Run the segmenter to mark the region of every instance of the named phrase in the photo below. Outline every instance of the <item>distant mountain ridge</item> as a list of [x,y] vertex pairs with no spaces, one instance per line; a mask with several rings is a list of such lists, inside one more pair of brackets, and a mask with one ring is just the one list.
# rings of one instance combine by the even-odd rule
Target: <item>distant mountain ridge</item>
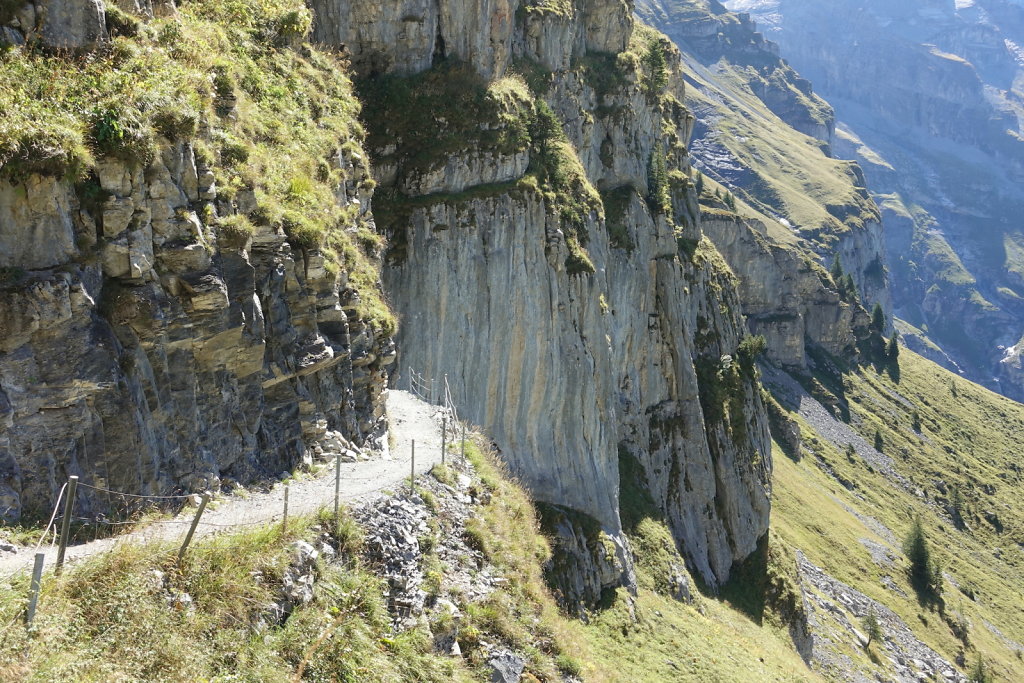
[[1024,7],[1010,0],[934,1],[913,4],[849,0],[731,0],[729,8],[749,13],[798,70],[835,106],[839,120],[836,149],[838,156],[857,159],[865,169],[868,186],[883,212],[896,314],[906,322],[903,331],[914,348],[971,378],[1020,401],[1024,396],[1020,341],[1024,328],[1024,229],[1020,217],[1024,202],[1024,142],[1021,137],[1024,113]]

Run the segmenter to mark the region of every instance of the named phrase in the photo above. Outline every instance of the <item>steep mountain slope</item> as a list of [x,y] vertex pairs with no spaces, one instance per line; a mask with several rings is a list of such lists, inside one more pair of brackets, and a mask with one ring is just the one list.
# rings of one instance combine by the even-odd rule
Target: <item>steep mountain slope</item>
[[[347,444],[385,439],[382,395],[388,383],[426,374],[467,421],[480,423],[523,489],[471,446],[476,471],[439,469],[411,495],[386,497],[339,526],[321,520],[216,542],[174,571],[166,548],[113,555],[50,585],[46,638],[12,637],[1,666],[71,677],[80,655],[106,677],[221,677],[480,680],[498,649],[512,648],[532,678],[540,680],[964,680],[974,660],[1009,678],[1024,655],[1024,513],[1021,509],[1024,407],[946,372],[895,344],[885,312],[890,306],[879,212],[856,165],[829,156],[840,143],[830,109],[749,22],[712,0],[645,0],[637,9],[676,40],[636,22],[624,0],[312,0],[213,0],[1,3],[0,101],[11,114],[0,125],[0,514],[28,523],[49,508],[67,475],[129,493],[192,491],[275,474]],[[917,518],[935,562],[909,564],[901,540]],[[285,550],[298,536],[339,549],[343,566]],[[75,516],[104,520],[125,510],[86,489]],[[3,623],[15,623],[24,578],[0,600]],[[173,635],[152,648],[136,647],[139,634],[162,629]],[[355,552],[359,525],[373,532],[366,552]],[[861,620],[871,613],[881,625],[861,639]]]
[[[681,47],[689,81],[688,100],[698,117],[693,148],[696,166],[707,172],[702,227],[737,273],[747,325],[769,338],[769,355],[780,368],[766,367],[766,384],[799,425],[803,441],[777,420],[772,435],[787,448],[777,451],[772,528],[776,573],[782,556],[804,598],[795,611],[768,588],[762,598],[766,619],[789,619],[794,646],[814,669],[841,681],[881,675],[886,680],[916,680],[919,673],[958,680],[981,658],[1009,681],[1020,664],[1019,574],[1022,558],[1018,522],[1005,525],[1003,517],[1020,515],[1013,503],[1021,484],[1017,444],[1021,407],[960,381],[904,350],[899,371],[847,363],[856,355],[831,343],[828,334],[842,329],[842,302],[826,294],[835,288],[828,276],[814,277],[808,256],[814,237],[778,222],[800,201],[820,212],[830,203],[829,188],[863,186],[863,174],[851,184],[840,163],[824,155],[820,142],[799,134],[785,118],[802,121],[764,96],[763,81],[802,82],[747,20],[709,2],[639,2],[640,15],[658,23]],[[921,514],[947,577],[944,603],[919,605],[903,564],[902,539],[913,514]],[[866,651],[858,640],[861,620],[872,609],[880,615],[886,637],[878,651]],[[734,210],[719,199],[727,189],[739,197]],[[865,263],[843,252],[843,264]],[[813,99],[803,105],[814,112],[822,109]],[[765,186],[786,189],[768,194]],[[953,405],[938,397],[949,393]]]
[[[887,679],[914,680],[918,672],[942,676],[944,670],[969,672],[980,655],[1000,680],[1016,680],[1024,653],[1024,616],[1021,588],[1024,583],[1024,525],[1019,500],[1024,481],[1019,444],[1024,435],[1024,407],[965,381],[910,352],[902,352],[898,374],[822,363],[814,381],[768,372],[766,382],[786,408],[792,408],[803,437],[803,448],[777,457],[772,532],[783,543],[802,553],[797,572],[809,604],[808,629],[814,640],[802,649],[817,667],[839,680],[857,680],[856,671],[881,672]],[[945,582],[940,599],[916,591],[909,577],[902,543],[915,517],[920,518]],[[883,618],[885,637],[874,661],[857,640],[862,618],[871,605]],[[914,640],[920,640],[941,657],[930,656]],[[865,597],[851,599],[856,590]]]
[[[833,283],[811,264],[821,259],[830,264],[837,258],[853,279],[860,300],[867,308],[877,303],[889,311],[891,303],[884,263],[885,249],[878,209],[867,195],[858,165],[829,157],[827,143],[831,135],[831,109],[811,92],[810,86],[777,56],[777,48],[756,33],[751,23],[702,0],[642,1],[638,5],[639,15],[657,24],[681,48],[689,87],[686,100],[697,116],[692,147],[696,167],[741,199],[740,213],[754,220],[745,224],[721,215],[704,222],[705,231],[740,278],[744,311],[752,328],[769,339],[769,356],[785,365],[804,367],[806,343],[821,346],[835,354],[847,354],[860,326],[856,306],[843,308]],[[822,136],[821,140],[799,132],[799,127]]]
[[868,183],[885,216],[897,313],[911,325],[905,329],[920,340],[916,347],[926,352],[927,337],[936,342],[968,377],[1016,398],[1022,398],[1017,347],[1022,329],[1019,208],[1024,202],[1020,187],[1024,146],[1020,139],[1022,65],[1019,48],[1024,35],[1020,5],[1003,0],[928,3],[760,1],[734,0],[728,6],[752,12],[792,61],[836,107],[840,121],[836,151],[842,156],[856,156],[865,167]]
[[[564,577],[567,602],[595,602],[605,588],[634,583],[618,510],[618,455],[627,450],[644,464],[646,484],[694,567],[710,587],[726,582],[734,565],[753,552],[768,528],[771,462],[767,417],[753,369],[758,344],[747,342],[733,276],[700,232],[686,146],[691,131],[677,54],[662,36],[634,26],[629,4],[616,0],[514,4],[313,2],[314,14],[293,0],[148,5],[4,6],[4,95],[17,116],[5,124],[3,202],[3,345],[0,349],[0,445],[6,515],[31,518],[51,508],[65,476],[131,493],[198,489],[279,472],[342,443],[379,436],[395,320],[378,291],[379,228],[389,237],[385,283],[402,325],[403,368],[447,378],[464,415],[485,426],[538,500],[564,507],[559,527],[580,563]],[[369,155],[342,56],[303,42],[309,34],[348,54],[367,108]],[[596,519],[616,557],[578,533],[577,512]],[[110,503],[87,492],[81,514],[111,513]],[[376,220],[370,210],[372,191],[379,181]]]

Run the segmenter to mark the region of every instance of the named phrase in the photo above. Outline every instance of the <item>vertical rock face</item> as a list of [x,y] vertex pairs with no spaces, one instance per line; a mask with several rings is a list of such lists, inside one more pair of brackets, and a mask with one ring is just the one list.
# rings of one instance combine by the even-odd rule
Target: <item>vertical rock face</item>
[[836,356],[847,357],[854,352],[858,334],[868,323],[862,308],[841,301],[824,271],[810,256],[791,246],[786,247],[771,238],[765,225],[759,221],[709,213],[705,213],[702,228],[737,274],[743,310],[750,330],[767,338],[769,359],[783,366],[798,370],[806,368],[808,342]]
[[360,72],[412,74],[428,69],[435,61],[450,57],[473,63],[483,74],[492,75],[504,69],[511,54],[511,28],[519,0],[486,0],[474,4],[450,0],[356,0],[347,3],[334,0],[313,0],[311,5],[316,15],[314,37],[318,42],[345,47],[352,56],[354,65]]
[[107,33],[103,0],[37,0],[34,4],[40,38],[47,47],[60,50],[77,50],[90,49],[107,40]]
[[701,406],[701,393],[716,390],[699,382],[694,363],[714,366],[707,383],[719,382],[715,374],[723,356],[735,353],[742,333],[738,300],[727,272],[680,261],[672,232],[652,219],[639,199],[632,202],[627,219],[639,243],[631,255],[610,248],[602,225],[593,220],[588,251],[599,271],[591,276],[571,275],[550,265],[564,260],[564,246],[547,240],[559,227],[539,197],[500,195],[453,206],[441,202],[412,214],[408,226],[408,259],[385,272],[386,287],[403,319],[401,364],[434,377],[446,376],[464,418],[486,426],[509,463],[539,500],[568,506],[597,518],[612,535],[618,532],[618,449],[626,448],[644,462],[652,495],[670,515],[681,543],[698,570],[713,585],[727,579],[733,561],[751,553],[768,525],[770,450],[763,408],[754,382],[746,381],[738,390],[736,415],[710,421]]
[[[617,561],[589,563],[579,594],[598,595],[605,584],[630,581],[628,550],[619,519],[619,458],[628,454],[640,463],[649,494],[662,508],[691,564],[711,587],[727,581],[733,564],[753,552],[768,526],[771,463],[767,421],[753,362],[740,347],[745,334],[733,275],[701,232],[685,145],[694,121],[683,106],[678,56],[658,35],[633,33],[630,3],[620,0],[383,2],[315,0],[316,37],[347,50],[360,74],[397,76],[432,69],[441,80],[455,76],[459,62],[471,74],[451,94],[452,102],[433,100],[416,127],[390,130],[389,120],[417,113],[416,106],[373,112],[367,122],[386,133],[376,137],[377,176],[384,190],[376,207],[393,239],[386,286],[402,320],[403,365],[438,378],[447,375],[463,416],[484,425],[538,499],[582,512],[603,528]],[[219,212],[257,214],[251,190],[222,203],[212,171],[188,144],[164,141],[152,161],[136,167],[105,159],[96,166],[93,192],[32,176],[5,194],[3,277],[0,299],[0,498],[10,517],[47,508],[64,477],[79,473],[86,483],[142,493],[215,486],[221,478],[247,478],[296,464],[332,429],[357,442],[371,437],[380,424],[385,369],[396,353],[382,333],[357,317],[358,293],[331,273],[318,253],[294,250],[282,231],[260,226],[249,237],[210,229]],[[346,154],[330,159],[324,177],[342,177],[332,191],[338,202],[367,218],[370,185],[351,158],[360,145],[337,141]],[[515,59],[545,82],[531,92],[522,78],[506,78]],[[592,547],[569,531],[567,548]],[[86,511],[105,505],[85,494]]]
[[[616,547],[623,548],[619,515],[619,456],[627,452],[643,465],[648,490],[665,512],[686,555],[710,586],[727,581],[733,563],[752,553],[768,525],[771,462],[767,421],[752,368],[740,372],[737,350],[745,333],[734,279],[714,248],[700,235],[684,145],[693,120],[679,102],[682,95],[677,56],[668,50],[669,96],[653,95],[636,65],[637,51],[602,63],[594,71],[573,67],[566,36],[588,35],[605,47],[629,44],[630,24],[617,10],[608,16],[596,11],[609,3],[577,3],[569,13],[519,11],[512,51],[550,69],[544,98],[558,117],[581,176],[604,190],[605,202],[586,211],[578,224],[566,217],[563,199],[535,184],[542,152],[536,147],[497,152],[502,177],[476,174],[471,163],[454,162],[496,153],[467,133],[462,149],[425,161],[416,140],[449,140],[452,114],[437,115],[427,130],[407,131],[382,108],[376,138],[380,143],[378,177],[385,189],[377,204],[396,245],[384,274],[386,289],[402,320],[400,374],[412,369],[438,379],[445,375],[462,416],[487,428],[506,459],[538,500],[574,509],[596,519]],[[645,202],[652,160],[659,150],[678,173],[672,192],[672,221]],[[506,111],[472,125],[482,131],[515,129],[514,116]],[[608,581],[609,567],[583,561],[594,568],[591,581]],[[567,547],[584,547],[577,532],[565,534]],[[574,587],[573,592],[592,595],[601,587]],[[423,177],[431,177],[429,193],[420,191]],[[511,161],[528,153],[528,166]],[[581,267],[580,247],[590,265]],[[630,48],[644,53],[648,42]],[[503,93],[504,82],[489,87]]]
[[[149,166],[136,169],[117,161],[104,161],[98,168],[98,185],[108,198],[96,209],[85,209],[69,183],[32,175],[18,185],[0,180],[0,275],[0,514],[8,520],[47,512],[68,475],[80,475],[84,483],[135,493],[155,494],[216,488],[226,479],[245,480],[278,473],[314,456],[329,429],[361,443],[382,427],[384,368],[394,357],[393,344],[354,315],[348,289],[325,269],[322,255],[294,251],[281,233],[262,228],[246,241],[221,243],[193,209],[201,198],[218,199],[208,170],[198,165],[190,145],[167,143]],[[83,490],[81,514],[106,511],[110,499]],[[337,193],[356,202],[360,177],[351,173]]]

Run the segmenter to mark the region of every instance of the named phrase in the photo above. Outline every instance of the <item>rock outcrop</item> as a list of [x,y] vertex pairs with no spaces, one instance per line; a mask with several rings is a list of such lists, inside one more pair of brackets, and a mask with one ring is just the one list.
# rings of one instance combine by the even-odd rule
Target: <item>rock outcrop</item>
[[[383,107],[370,138],[378,141],[379,211],[389,211],[385,224],[394,244],[384,279],[391,301],[402,317],[400,373],[411,369],[448,382],[462,417],[485,426],[516,473],[538,500],[570,508],[597,521],[612,547],[624,547],[618,509],[619,451],[631,452],[644,466],[648,490],[666,515],[688,560],[711,587],[727,581],[733,564],[753,551],[767,528],[771,467],[767,419],[752,371],[740,371],[736,352],[745,333],[733,278],[710,242],[701,241],[685,146],[693,120],[682,106],[678,57],[663,40],[633,42],[629,53],[614,57],[584,52],[586,41],[542,40],[544,36],[603,35],[604,45],[627,45],[630,25],[613,14],[596,23],[595,3],[576,2],[567,14],[523,6],[508,40],[513,56],[541,66],[543,99],[561,122],[568,172],[578,163],[578,184],[569,190],[550,187],[538,168],[546,153],[535,142],[495,147],[480,131],[496,131],[502,141],[535,116],[540,99],[515,78],[471,85],[449,114],[436,112],[423,130]],[[426,159],[419,140],[449,140],[458,114],[481,99],[501,100],[492,118],[474,121],[451,152]],[[663,153],[674,176],[670,216],[648,203],[652,159]],[[667,63],[668,90],[652,92],[648,75],[633,60],[649,50],[663,50]],[[484,152],[507,160],[502,178],[466,176],[467,164],[451,165],[452,158],[477,158]],[[591,182],[603,191],[606,201],[572,208]],[[432,93],[451,75],[443,66],[428,76]],[[591,547],[578,528],[561,547]],[[609,583],[606,568],[585,560],[580,566],[596,566],[593,582]],[[576,586],[574,593],[599,596],[602,586]],[[434,178],[428,194],[416,191],[424,174]],[[617,581],[629,581],[629,568],[619,563]],[[528,171],[511,161],[528,152]],[[584,62],[573,68],[573,54]]]
[[351,0],[311,0],[316,17],[314,36],[319,42],[346,48],[358,72],[365,74],[397,73],[407,75],[421,72],[446,59],[455,59],[471,64],[484,77],[497,77],[505,72],[514,56],[527,56],[553,69],[567,68],[572,58],[590,51],[619,52],[625,49],[632,23],[631,6],[624,0],[595,0],[585,3],[538,0],[488,0],[478,3],[468,3],[463,0]]
[[[385,369],[396,354],[387,324],[367,312],[366,300],[373,295],[372,249],[357,250],[347,235],[372,223],[370,180],[358,128],[317,126],[326,157],[318,160],[327,200],[317,204],[320,212],[338,217],[334,247],[350,249],[346,262],[266,209],[283,194],[231,165],[222,141],[232,138],[237,159],[251,152],[234,124],[250,125],[252,113],[217,107],[203,91],[188,105],[207,97],[208,108],[194,114],[202,123],[179,135],[153,131],[112,107],[87,135],[107,124],[108,137],[134,135],[147,141],[135,156],[97,144],[78,176],[55,164],[32,166],[30,156],[0,168],[0,510],[5,520],[46,518],[67,476],[80,476],[78,516],[110,515],[131,510],[124,498],[95,492],[94,486],[125,493],[154,495],[216,489],[226,479],[245,481],[279,474],[346,445],[380,437],[384,428]],[[50,48],[86,48],[101,34],[103,3],[35,2],[35,22]],[[143,19],[173,9],[173,3],[125,3]],[[357,112],[350,90],[334,92],[345,99],[317,110]],[[222,73],[221,100],[237,101],[233,80]],[[357,282],[352,261],[364,256],[370,275]],[[48,58],[58,74],[64,53]],[[299,178],[297,188],[310,188],[316,181]],[[68,35],[66,47],[50,40],[56,35]],[[18,13],[23,27],[32,4]],[[293,132],[309,135],[303,120]]]
[[[188,144],[168,142],[152,165],[135,169],[115,160],[100,164],[98,182],[109,197],[95,213],[83,208],[71,184],[34,176],[15,186],[3,181],[8,201],[2,203],[2,233],[12,246],[0,251],[0,270],[5,276],[0,299],[0,482],[21,500],[4,513],[8,519],[45,512],[68,475],[80,475],[84,483],[138,494],[216,488],[222,478],[249,480],[297,466],[330,429],[362,442],[382,425],[383,366],[395,357],[381,333],[353,318],[335,278],[325,270],[323,256],[293,250],[282,233],[263,229],[242,243],[226,243],[195,213],[202,196],[216,197]],[[105,511],[108,501],[81,493],[85,510]],[[358,196],[353,178],[350,196]]]
[[[669,521],[685,556],[710,587],[720,586],[766,534],[769,515],[771,455],[767,418],[731,272],[701,232],[686,147],[694,120],[684,106],[678,53],[659,35],[633,31],[632,5],[622,0],[443,2],[315,0],[314,39],[346,51],[364,82],[378,191],[377,218],[391,238],[386,286],[401,319],[402,367],[448,379],[462,416],[489,429],[506,460],[538,498],[595,520],[615,550],[616,561],[584,575],[581,596],[632,580],[619,516],[619,456],[627,451],[642,464],[646,487]],[[128,162],[103,154],[81,185],[31,172],[3,181],[0,316],[0,479],[11,517],[47,510],[66,475],[79,474],[84,483],[138,494],[216,487],[222,478],[248,479],[294,466],[340,437],[360,442],[375,436],[382,423],[384,369],[396,356],[385,331],[360,303],[372,285],[348,272],[348,250],[375,249],[368,177],[357,125],[306,178],[285,178],[284,209],[215,164],[248,153],[231,126],[248,114],[231,72],[215,77],[218,153],[198,152],[189,136],[157,138],[151,156]],[[325,211],[361,240],[360,245],[313,240],[292,196],[319,182],[331,184]],[[303,16],[269,17],[279,49],[299,45]],[[81,50],[104,38],[82,18],[64,22]],[[171,10],[128,1],[118,7],[143,19]],[[107,503],[85,489],[82,514],[103,512]],[[228,229],[233,216],[252,230]],[[395,105],[416,92],[427,100]]]
[[824,269],[814,261],[811,255],[791,245],[784,246],[773,240],[763,222],[718,212],[705,211],[701,227],[737,274],[743,310],[750,332],[765,336],[768,346],[768,358],[777,364],[798,371],[807,368],[807,344],[811,343],[838,357],[849,357],[856,352],[855,345],[868,322],[863,308],[842,301]]

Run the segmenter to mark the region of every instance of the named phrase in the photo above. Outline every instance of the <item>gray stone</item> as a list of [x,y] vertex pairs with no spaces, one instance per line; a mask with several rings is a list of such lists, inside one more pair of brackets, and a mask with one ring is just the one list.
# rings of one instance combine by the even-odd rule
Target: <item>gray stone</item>
[[77,254],[76,238],[73,214],[74,197],[71,187],[49,176],[31,175],[19,185],[0,181],[0,267],[16,267],[28,269],[48,268],[68,261]]
[[525,668],[525,660],[522,656],[506,650],[491,654],[487,661],[488,666],[491,670],[490,683],[519,683]]
[[46,47],[56,50],[86,50],[94,48],[108,40],[105,22],[105,14],[103,0],[36,0],[41,40]]
[[129,197],[119,198],[113,197],[106,202],[103,211],[103,230],[105,237],[118,237],[130,224],[135,211],[134,201]]
[[0,47],[19,47],[25,45],[25,38],[23,34],[16,29],[9,26],[0,26]]

